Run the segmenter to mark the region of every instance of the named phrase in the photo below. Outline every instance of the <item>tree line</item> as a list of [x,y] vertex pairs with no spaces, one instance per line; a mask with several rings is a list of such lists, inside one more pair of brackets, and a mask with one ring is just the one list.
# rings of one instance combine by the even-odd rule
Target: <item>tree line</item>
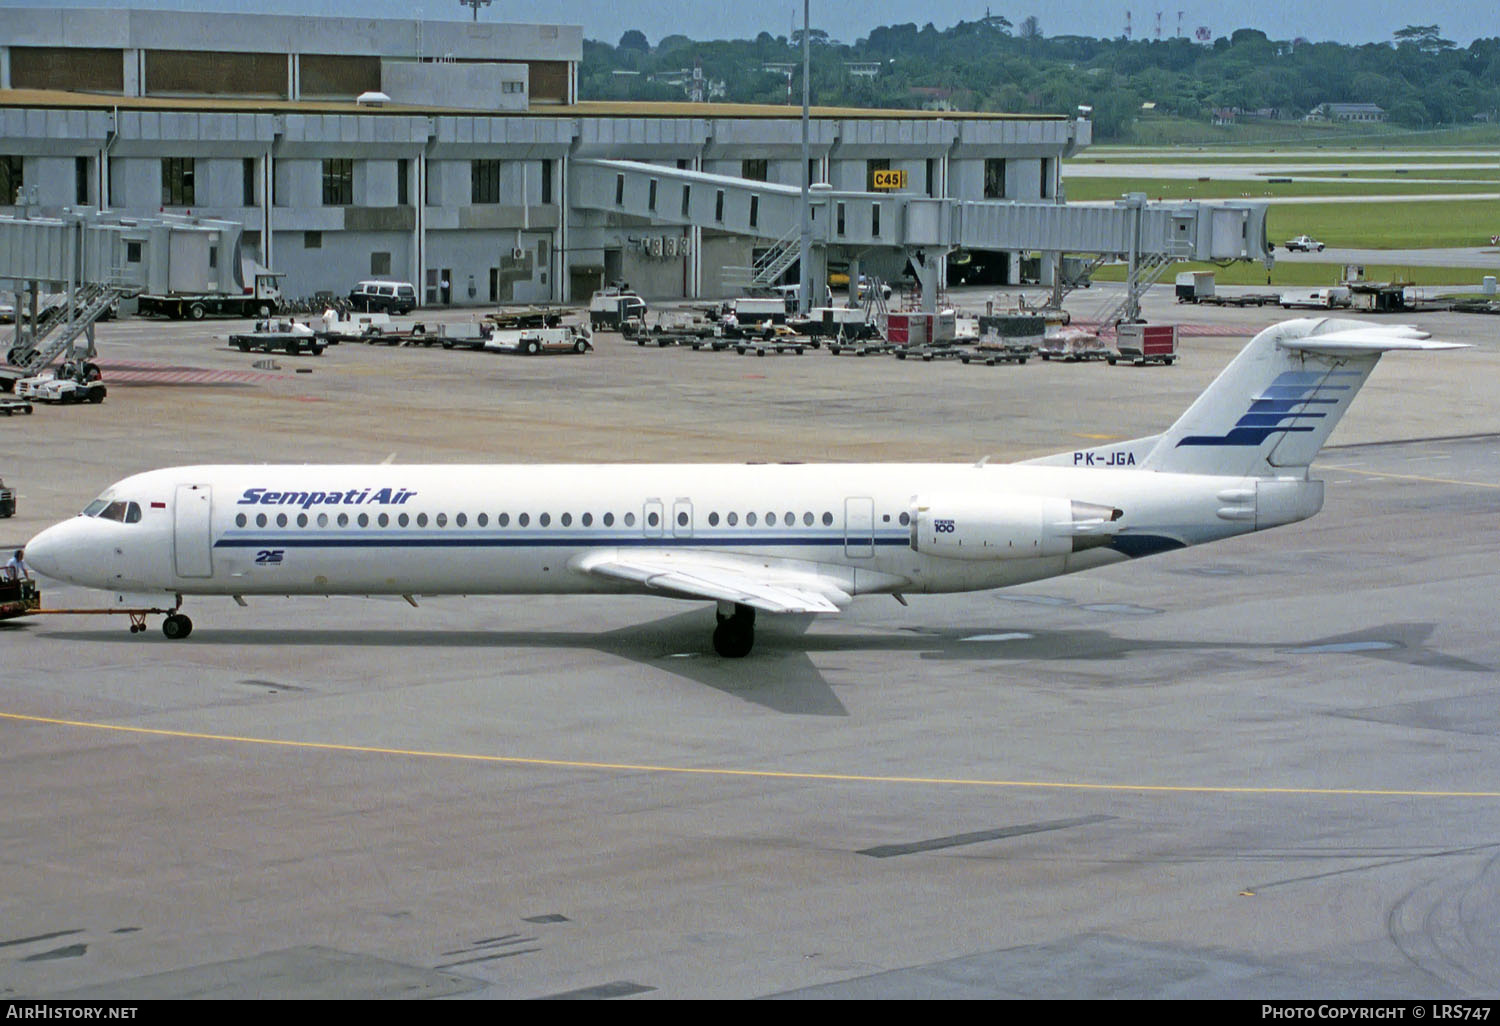
[[[1240,29],[1207,45],[1184,38],[1134,40],[1046,34],[1034,15],[1016,25],[998,15],[941,29],[911,23],[879,27],[849,46],[816,29],[810,31],[812,100],[817,105],[906,109],[943,105],[966,111],[1073,114],[1079,107],[1091,108],[1096,140],[1123,140],[1146,103],[1155,113],[1208,122],[1216,111],[1234,110],[1284,120],[1300,119],[1322,103],[1366,103],[1381,106],[1391,122],[1414,129],[1500,120],[1500,37],[1481,38],[1463,48],[1442,37],[1438,26],[1407,26],[1387,42],[1356,45],[1273,39],[1257,29]],[[697,41],[671,34],[652,47],[643,32],[631,30],[615,45],[585,40],[579,87],[583,99],[683,100],[683,86],[651,77],[700,66],[705,79],[722,84],[721,102],[801,103],[800,31],[790,38],[763,32],[752,40]],[[863,64],[866,75],[851,74],[850,63]]]

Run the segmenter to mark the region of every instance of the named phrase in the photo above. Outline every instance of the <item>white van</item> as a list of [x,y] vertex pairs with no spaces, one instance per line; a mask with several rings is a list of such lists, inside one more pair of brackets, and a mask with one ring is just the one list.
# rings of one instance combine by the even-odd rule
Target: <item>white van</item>
[[355,310],[370,312],[383,312],[400,315],[408,313],[417,306],[415,289],[411,283],[379,280],[360,281],[349,295],[349,301]]

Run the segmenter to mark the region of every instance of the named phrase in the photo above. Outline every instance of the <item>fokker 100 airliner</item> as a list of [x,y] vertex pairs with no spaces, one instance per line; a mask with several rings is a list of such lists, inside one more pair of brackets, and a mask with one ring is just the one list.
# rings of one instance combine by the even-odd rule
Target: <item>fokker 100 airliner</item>
[[1166,433],[1016,464],[403,466],[399,465],[279,465],[187,466],[140,473],[111,486],[76,517],[41,532],[26,548],[31,567],[48,577],[117,593],[117,602],[162,607],[167,638],[186,638],[193,625],[180,611],[184,595],[376,595],[610,593],[663,595],[718,603],[714,648],[724,657],[744,657],[753,645],[755,614],[834,613],[857,595],[992,590],[1301,521],[1322,509],[1323,484],[1308,475],[1311,462],[1384,351],[1458,348],[1414,328],[1323,318],[1291,320],[1260,332]]

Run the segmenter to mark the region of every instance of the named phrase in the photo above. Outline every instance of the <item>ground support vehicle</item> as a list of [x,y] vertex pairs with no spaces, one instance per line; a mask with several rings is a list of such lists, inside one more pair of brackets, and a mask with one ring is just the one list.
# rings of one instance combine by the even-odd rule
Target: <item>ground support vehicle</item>
[[[0,396],[0,413],[8,417],[14,414],[31,414],[33,408],[31,403],[22,399],[13,398],[9,396]],[[0,511],[0,516],[8,515]],[[3,489],[0,489],[0,495],[3,495]]]
[[251,317],[269,318],[279,310],[282,304],[282,295],[277,281],[282,275],[270,272],[253,274],[253,284],[239,294],[221,292],[148,294],[137,297],[137,314],[144,316],[163,316],[175,319],[201,320],[208,316]]
[[98,380],[81,380],[77,374],[64,374],[64,368],[59,368],[55,375],[44,375],[20,379],[15,384],[15,392],[18,398],[39,402],[66,405],[86,402],[95,404],[102,403],[107,394],[106,386]]
[[1046,338],[1038,353],[1043,361],[1056,360],[1067,362],[1080,362],[1107,359],[1109,351],[1104,343],[1098,336],[1076,329],[1069,329]]
[[631,321],[644,322],[648,310],[646,302],[624,283],[616,283],[594,293],[590,301],[588,314],[591,331],[608,330],[623,331],[626,324]]
[[1193,300],[1200,305],[1210,305],[1224,307],[1242,307],[1275,305],[1279,303],[1281,298],[1280,294],[1274,293],[1245,293],[1236,295],[1226,294],[1218,294]]
[[554,328],[560,326],[565,312],[557,308],[531,306],[504,309],[500,309],[484,316],[483,321],[493,328],[503,330],[533,328]]
[[1117,327],[1116,346],[1117,352],[1106,357],[1108,363],[1113,366],[1119,361],[1128,361],[1138,366],[1150,363],[1172,364],[1178,356],[1178,334],[1176,325],[1154,325],[1123,323]]
[[26,577],[16,578],[0,577],[0,619],[7,619],[32,614],[40,608],[41,593],[35,580]]
[[533,328],[497,331],[491,333],[482,346],[486,351],[526,355],[539,355],[545,353],[566,353],[583,354],[589,352],[593,347],[589,336],[584,329],[574,326]]
[[749,340],[734,343],[734,349],[740,355],[754,355],[758,357],[769,355],[802,355],[811,344],[805,338],[797,341],[780,339],[767,341]]
[[6,486],[0,478],[0,518],[5,518],[13,516],[16,510],[16,496],[13,489]]
[[848,342],[834,342],[827,345],[830,355],[837,356],[847,354],[863,357],[869,355],[884,355],[898,352],[905,347],[878,339]]
[[282,351],[289,355],[298,355],[305,352],[315,356],[321,355],[325,347],[325,342],[319,338],[311,326],[293,321],[264,321],[256,323],[255,331],[229,335],[228,343],[242,352],[259,351],[267,353]]
[[1325,244],[1304,234],[1289,240],[1284,244],[1286,249],[1290,252],[1319,252],[1325,249]]
[[381,312],[400,315],[408,313],[417,307],[415,287],[410,283],[384,280],[366,280],[358,283],[349,293],[348,300],[353,310],[365,312]]

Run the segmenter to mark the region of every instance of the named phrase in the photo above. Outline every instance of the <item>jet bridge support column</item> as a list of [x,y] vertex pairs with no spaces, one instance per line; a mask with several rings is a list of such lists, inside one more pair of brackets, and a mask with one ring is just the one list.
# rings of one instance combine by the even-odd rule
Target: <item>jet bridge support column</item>
[[921,293],[922,312],[937,313],[937,297],[941,281],[940,269],[944,266],[950,248],[945,247],[908,250],[908,256],[917,275]]

